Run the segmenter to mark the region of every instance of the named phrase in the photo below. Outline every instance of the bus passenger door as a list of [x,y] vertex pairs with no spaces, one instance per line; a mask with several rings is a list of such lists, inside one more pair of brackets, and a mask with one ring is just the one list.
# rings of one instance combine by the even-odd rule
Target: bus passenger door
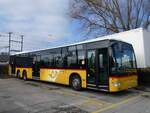
[[89,50],[87,52],[87,87],[95,88],[99,88],[103,89],[108,88],[108,71],[109,73],[108,68],[108,52],[107,48],[103,48],[105,49]]
[[40,79],[40,56],[34,56],[33,60],[33,64],[32,71],[33,79]]
[[97,74],[96,65],[96,50],[88,50],[87,53],[87,86],[91,87],[89,86],[96,87],[96,74],[97,76],[96,72]]
[[104,85],[108,85],[108,77],[109,79],[108,74],[109,71],[108,66],[108,49],[106,48],[102,48],[104,49],[99,49],[97,53],[98,54],[97,57],[98,57],[97,61],[98,59],[97,64],[98,71],[97,82],[98,86],[102,87],[100,86]]

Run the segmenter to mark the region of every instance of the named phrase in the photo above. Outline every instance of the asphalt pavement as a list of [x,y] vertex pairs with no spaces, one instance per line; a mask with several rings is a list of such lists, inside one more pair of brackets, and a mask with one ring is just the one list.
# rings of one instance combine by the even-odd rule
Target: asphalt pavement
[[85,89],[82,91],[75,91],[71,89],[71,88],[67,86],[49,83],[37,81],[24,81],[19,79],[13,78],[3,78],[5,79],[0,79],[0,113],[101,113],[99,112],[106,113],[150,113],[150,92],[149,87],[146,87],[146,90],[142,90],[145,89],[141,87],[136,89],[132,89],[116,93],[112,93],[97,91],[95,90]]

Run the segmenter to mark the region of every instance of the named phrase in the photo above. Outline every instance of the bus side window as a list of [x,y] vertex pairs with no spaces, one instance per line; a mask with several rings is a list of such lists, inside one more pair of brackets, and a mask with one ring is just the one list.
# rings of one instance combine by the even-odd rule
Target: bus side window
[[63,68],[66,68],[68,64],[67,61],[67,56],[68,52],[67,47],[63,48],[62,49],[62,56],[63,64]]
[[71,68],[76,68],[77,66],[77,56],[76,51],[69,51],[69,54],[67,58],[68,67]]
[[81,69],[85,69],[85,51],[83,50],[79,51],[78,52],[78,68]]

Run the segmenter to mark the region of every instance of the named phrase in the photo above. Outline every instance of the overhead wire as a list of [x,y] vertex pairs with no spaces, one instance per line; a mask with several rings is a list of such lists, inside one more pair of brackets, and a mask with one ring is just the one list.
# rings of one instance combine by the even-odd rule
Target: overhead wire
[[[45,47],[50,46],[52,42],[49,42],[46,40],[49,35],[41,36],[40,34],[39,37],[43,37],[44,38],[40,38],[36,39],[38,38],[32,38],[34,37],[38,37],[38,35],[36,34],[32,35],[25,35],[25,36],[23,40],[23,44],[24,43],[23,47],[25,47],[24,49],[28,48],[32,49],[43,48],[43,46],[40,45],[44,45],[44,47]],[[9,45],[9,34],[7,33],[1,33],[0,31],[0,47],[1,45],[4,49],[6,45]],[[11,40],[20,41],[21,41],[21,35],[15,34],[17,33],[12,33],[11,36]],[[12,48],[16,48],[18,49],[21,44],[22,43],[18,43],[18,44],[12,41],[11,42],[11,46]]]

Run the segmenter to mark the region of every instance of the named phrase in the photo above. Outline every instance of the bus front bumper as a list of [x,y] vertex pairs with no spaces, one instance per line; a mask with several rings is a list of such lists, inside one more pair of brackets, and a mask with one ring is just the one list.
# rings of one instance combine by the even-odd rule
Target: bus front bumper
[[109,77],[109,91],[112,92],[116,92],[129,89],[130,88],[137,87],[138,83],[137,84],[138,79],[137,81],[137,75],[131,75],[133,76],[119,77]]

